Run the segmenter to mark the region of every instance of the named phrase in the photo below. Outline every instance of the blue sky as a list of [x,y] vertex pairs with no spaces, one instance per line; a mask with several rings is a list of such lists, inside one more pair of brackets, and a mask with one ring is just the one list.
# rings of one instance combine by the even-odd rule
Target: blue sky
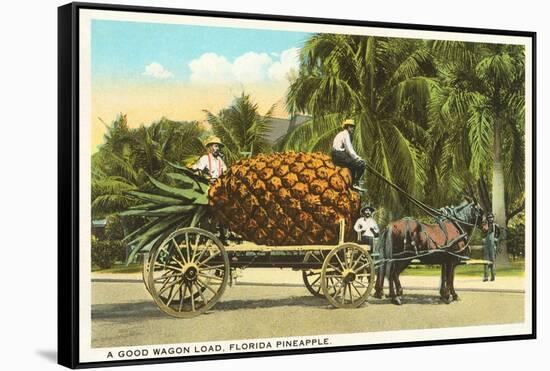
[[[280,53],[291,48],[300,48],[309,35],[305,33],[267,30],[261,30],[164,24],[94,20],[92,24],[92,71],[94,78],[106,77],[143,78],[158,76],[180,80],[188,80],[192,72],[188,64],[208,53],[213,53],[231,63],[237,58],[247,53],[264,53],[276,62]],[[153,62],[163,67],[160,74],[144,74],[145,68]]]

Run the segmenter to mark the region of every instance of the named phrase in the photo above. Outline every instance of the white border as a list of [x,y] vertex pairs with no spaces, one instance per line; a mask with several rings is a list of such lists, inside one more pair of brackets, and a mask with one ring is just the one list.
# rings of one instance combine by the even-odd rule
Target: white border
[[[91,96],[91,19],[195,25],[204,25],[214,27],[233,27],[253,29],[265,29],[307,32],[336,33],[428,39],[436,39],[525,45],[526,50],[526,120],[525,126],[526,144],[526,161],[525,165],[526,177],[526,227],[525,320],[523,324],[416,330],[409,330],[321,336],[329,338],[331,347],[367,344],[379,344],[428,340],[460,339],[478,337],[529,334],[532,330],[531,305],[533,295],[531,282],[532,270],[531,263],[532,253],[531,246],[532,224],[532,145],[531,141],[532,113],[532,49],[531,38],[526,37],[399,29],[388,29],[381,27],[369,27],[252,20],[207,17],[140,13],[116,11],[80,9],[79,35],[80,47],[79,53],[80,63],[80,118],[80,179],[80,275],[79,279],[80,289],[79,307],[80,321],[80,362],[87,362],[152,358],[154,356],[127,358],[106,358],[109,350],[116,355],[121,350],[148,349],[189,345],[191,344],[173,344],[115,348],[91,348],[91,261],[90,257],[91,223]],[[218,344],[228,348],[230,343],[237,344],[263,341],[258,339],[223,342],[192,343],[193,346]],[[217,353],[237,353],[237,351],[224,350]],[[310,339],[313,337],[295,337],[286,339]],[[196,352],[177,356],[197,355]],[[264,341],[276,341],[279,339],[264,339]],[[209,356],[217,352],[208,352]]]

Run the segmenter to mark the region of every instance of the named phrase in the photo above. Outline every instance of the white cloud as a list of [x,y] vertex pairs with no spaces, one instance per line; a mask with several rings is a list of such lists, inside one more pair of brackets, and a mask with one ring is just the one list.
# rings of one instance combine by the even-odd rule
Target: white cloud
[[279,53],[264,53],[248,52],[241,55],[236,58],[231,62],[225,57],[211,52],[203,54],[198,58],[193,60],[188,64],[191,71],[190,80],[196,82],[220,83],[233,81],[244,82],[283,81],[287,78],[289,71],[293,69],[298,70],[298,48],[292,48]]
[[156,62],[152,62],[152,63],[146,66],[145,65],[145,70],[142,75],[151,76],[156,78],[163,79],[168,78],[173,76],[173,74],[167,70],[160,64]]
[[266,79],[266,72],[270,65],[273,63],[271,58],[265,53],[248,52],[236,58],[232,66],[234,77],[239,81],[247,82],[256,81],[261,81]]
[[279,61],[274,62],[270,67],[268,71],[268,75],[270,79],[278,81],[286,79],[288,74],[291,70],[298,71],[299,67],[299,48],[291,48],[282,52],[280,56]]
[[191,61],[189,64],[191,71],[190,81],[195,82],[220,82],[229,81],[233,79],[232,65],[225,57],[217,55],[216,53],[205,53],[197,59]]

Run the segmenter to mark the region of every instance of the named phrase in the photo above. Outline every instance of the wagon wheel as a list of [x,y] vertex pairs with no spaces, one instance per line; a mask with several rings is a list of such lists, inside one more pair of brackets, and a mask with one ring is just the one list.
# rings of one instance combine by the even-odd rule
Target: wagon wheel
[[168,235],[168,233],[164,233],[166,234],[161,235],[159,239],[155,242],[149,251],[145,251],[143,254],[142,263],[142,278],[146,288],[148,292],[150,292],[149,285],[149,280],[148,280],[150,265],[151,267],[151,260],[153,255],[151,252],[154,248],[159,246],[164,240]]
[[142,271],[142,278],[146,288],[148,292],[150,292],[149,285],[148,277],[149,275],[149,268],[151,263],[151,259],[152,255],[148,252],[147,252],[143,254]]
[[330,252],[325,259],[322,267],[321,278],[321,285],[323,293],[329,302],[334,306],[338,308],[354,308],[359,306],[366,301],[373,287],[374,281],[374,262],[366,249],[354,243],[347,243],[337,247]]
[[188,318],[196,316],[206,311],[214,305],[221,296],[226,288],[229,276],[229,261],[225,249],[219,240],[211,233],[199,228],[183,228],[169,235],[162,243],[151,250],[151,255],[148,276],[148,284],[149,290],[155,302],[163,312],[175,317]]
[[[321,288],[321,269],[310,269],[308,270],[302,270],[302,275],[303,281],[307,289],[310,293],[316,297],[324,298],[324,295]],[[321,250],[317,251],[311,251],[307,252],[304,258],[304,263],[311,262],[318,262],[320,267],[322,267],[323,262],[328,253],[324,251]]]

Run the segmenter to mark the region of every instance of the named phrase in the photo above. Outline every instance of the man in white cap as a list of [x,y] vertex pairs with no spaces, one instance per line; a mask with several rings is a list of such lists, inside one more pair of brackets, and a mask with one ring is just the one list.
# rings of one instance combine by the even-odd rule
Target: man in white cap
[[205,175],[213,182],[223,174],[228,169],[223,159],[223,155],[220,150],[223,146],[221,139],[215,136],[211,136],[203,143],[207,149],[208,153],[199,158],[199,159],[192,167],[193,170],[199,171]]
[[353,134],[355,127],[355,122],[349,118],[342,123],[343,130],[338,133],[333,140],[332,155],[332,160],[335,165],[349,168],[353,181],[353,188],[359,191],[366,191],[358,185],[366,167],[366,163],[355,151],[352,145],[351,135]]
[[375,210],[372,206],[368,205],[364,205],[360,211],[362,217],[358,218],[354,226],[354,230],[358,233],[359,237],[359,242],[368,244],[372,249],[374,246],[374,240],[379,234],[379,228],[376,222],[372,216],[372,214]]

